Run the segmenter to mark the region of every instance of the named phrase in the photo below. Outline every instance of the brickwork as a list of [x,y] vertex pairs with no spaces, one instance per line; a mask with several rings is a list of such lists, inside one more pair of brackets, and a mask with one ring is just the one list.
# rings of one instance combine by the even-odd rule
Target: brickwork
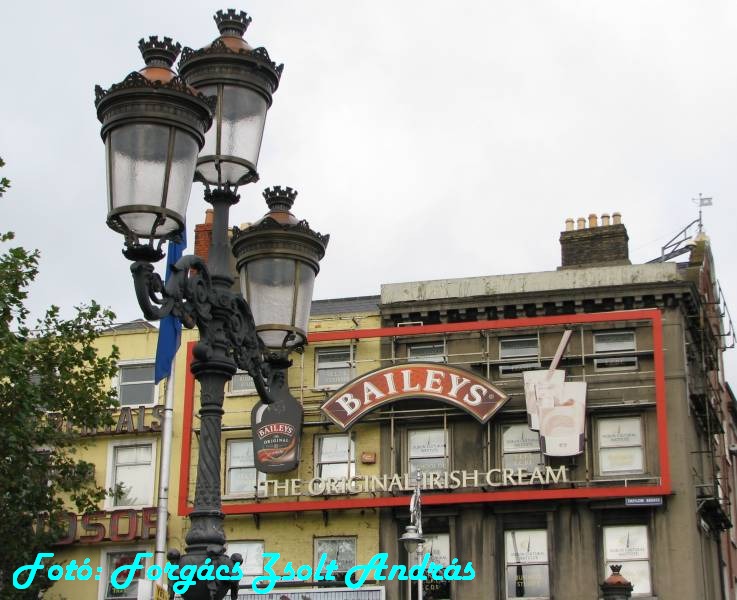
[[629,265],[630,263],[628,252],[628,235],[624,224],[611,225],[587,228],[561,232],[560,238],[561,250],[561,268],[570,268],[598,266]]
[[206,212],[205,223],[195,225],[195,231],[194,254],[200,257],[207,262],[212,235],[212,232],[214,213],[212,209],[208,209]]

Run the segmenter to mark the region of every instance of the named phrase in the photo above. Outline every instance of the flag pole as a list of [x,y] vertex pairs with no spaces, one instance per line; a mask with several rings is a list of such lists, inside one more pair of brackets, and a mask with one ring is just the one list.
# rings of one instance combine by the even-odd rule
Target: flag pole
[[[162,443],[160,455],[157,522],[154,564],[163,568],[165,564],[168,524],[168,506],[173,430],[173,414],[175,379],[175,358],[181,342],[181,321],[173,315],[168,315],[160,323],[156,354],[154,379],[157,383],[165,378],[165,405],[162,426]],[[170,278],[172,268],[181,257],[186,246],[186,232],[183,232],[181,239],[174,242],[170,241],[167,254],[166,281]]]
[[173,409],[175,374],[175,368],[173,360],[170,374],[166,380],[165,407],[162,426],[162,447],[160,457],[158,503],[155,554],[155,564],[163,569],[165,564],[168,524],[168,505],[173,429]]

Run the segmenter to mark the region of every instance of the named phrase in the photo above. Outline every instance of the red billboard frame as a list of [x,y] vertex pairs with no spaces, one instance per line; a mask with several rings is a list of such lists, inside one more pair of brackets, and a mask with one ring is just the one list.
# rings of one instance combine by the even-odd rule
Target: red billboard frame
[[[421,335],[561,325],[629,321],[650,321],[652,328],[658,444],[661,482],[657,485],[617,485],[597,487],[491,491],[486,492],[432,493],[423,495],[423,505],[566,499],[594,499],[668,495],[672,493],[668,447],[663,344],[662,315],[658,308],[637,310],[478,321],[459,323],[320,332],[310,333],[308,342],[319,342],[388,337],[408,337]],[[406,506],[408,497],[403,496],[303,500],[280,502],[261,502],[257,501],[227,504],[222,508],[224,514],[246,514]],[[187,516],[192,509],[187,504],[191,462],[191,443],[194,402],[194,378],[191,373],[192,351],[196,342],[187,344],[187,365],[184,400],[178,507],[178,516]]]

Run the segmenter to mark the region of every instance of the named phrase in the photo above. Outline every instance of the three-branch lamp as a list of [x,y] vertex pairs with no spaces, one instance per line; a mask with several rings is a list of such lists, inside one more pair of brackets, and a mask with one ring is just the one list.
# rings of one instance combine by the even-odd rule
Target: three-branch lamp
[[[108,188],[108,225],[125,236],[125,256],[134,261],[131,267],[138,300],[146,319],[160,319],[172,313],[190,328],[196,324],[201,335],[194,349],[191,370],[201,385],[200,439],[194,504],[181,565],[233,565],[224,548],[226,537],[222,526],[220,444],[225,384],[240,367],[253,377],[260,399],[253,423],[291,418],[294,439],[277,441],[292,451],[279,462],[260,461],[260,468],[277,472],[293,469],[298,460],[302,407],[289,393],[287,375],[289,351],[304,345],[315,276],[328,240],[290,213],[297,192],[276,186],[263,192],[270,212],[255,224],[228,237],[229,210],[239,199],[237,187],[258,180],[257,165],[266,116],[282,72],[263,48],[251,48],[242,37],[251,20],[245,13],[229,9],[214,16],[221,35],[211,44],[198,50],[183,49],[177,76],[172,67],[181,47],[170,39],[153,37],[138,43],[147,66],[106,90],[96,86],[96,105],[106,149]],[[164,283],[151,264],[163,257],[162,243],[181,237],[193,179],[205,183],[205,198],[214,208],[212,238],[206,263],[200,256],[183,256],[171,269],[171,276]],[[234,583],[201,581],[183,595],[189,600],[220,600]],[[232,291],[231,257],[235,253],[243,294]]]

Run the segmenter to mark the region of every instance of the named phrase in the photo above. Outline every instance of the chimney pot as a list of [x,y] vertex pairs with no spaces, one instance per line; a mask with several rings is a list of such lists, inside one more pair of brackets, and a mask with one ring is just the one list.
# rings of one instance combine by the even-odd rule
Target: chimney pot
[[612,216],[613,220],[613,224],[616,225],[621,224],[622,220],[621,219],[621,213],[617,212],[614,212]]
[[598,226],[598,216],[594,213],[590,213],[588,219],[589,228],[594,228]]
[[601,225],[605,227],[610,225],[610,215],[606,213],[603,213],[601,217]]
[[570,218],[567,218],[565,222],[565,231],[573,231],[574,229],[574,219]]
[[586,221],[585,218],[581,217],[580,216],[577,220],[577,228],[578,230],[582,230],[585,229],[585,225]]

